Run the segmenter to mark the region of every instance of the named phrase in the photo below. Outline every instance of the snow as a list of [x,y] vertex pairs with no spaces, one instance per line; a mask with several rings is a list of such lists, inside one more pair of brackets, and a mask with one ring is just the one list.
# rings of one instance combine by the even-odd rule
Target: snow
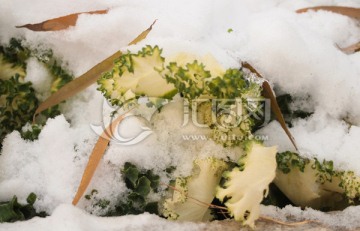
[[353,229],[360,226],[359,217],[360,219],[360,208],[357,206],[351,206],[347,208],[340,212],[336,211],[329,213],[325,213],[309,208],[303,210],[298,207],[289,205],[281,209],[277,207],[271,206],[261,206],[261,212],[263,216],[271,217],[280,220],[287,222],[302,221],[308,221],[317,223],[322,225],[339,229]]
[[50,94],[48,90],[46,89],[50,89],[51,85],[51,79],[47,77],[49,74],[45,67],[34,58],[30,58],[30,59],[27,63],[27,67],[26,71],[27,75],[26,76],[27,80],[31,82],[34,89],[35,89],[37,98],[42,101],[46,99],[49,95]]
[[[62,65],[77,77],[99,62],[118,50],[136,51],[147,44],[161,46],[164,56],[172,56],[179,52],[190,52],[199,55],[212,54],[224,68],[232,67],[239,68],[241,61],[249,61],[279,92],[290,93],[299,98],[292,106],[296,109],[310,108],[315,114],[306,119],[298,119],[290,130],[296,140],[301,154],[335,161],[335,168],[352,170],[360,175],[360,143],[360,108],[357,101],[360,97],[360,53],[349,55],[343,54],[336,46],[345,47],[359,41],[360,35],[359,22],[344,16],[328,12],[310,12],[296,15],[295,9],[320,5],[338,5],[360,7],[359,0],[323,0],[319,1],[301,0],[296,1],[284,0],[174,1],[155,0],[123,1],[108,0],[74,1],[62,0],[46,1],[0,0],[0,44],[7,43],[11,37],[24,37],[30,46],[40,49],[51,48],[56,56],[64,61]],[[169,223],[149,214],[116,218],[96,218],[70,206],[91,151],[98,137],[90,128],[90,124],[102,124],[104,119],[102,113],[104,99],[94,85],[61,106],[63,114],[47,122],[36,142],[23,141],[16,131],[6,137],[0,159],[0,201],[9,200],[15,194],[23,203],[30,192],[35,192],[39,197],[34,207],[52,214],[49,218],[11,224],[0,224],[0,230],[26,230],[30,224],[36,230],[46,230],[49,226],[61,230],[112,230],[147,229],[162,230],[171,226],[175,230],[195,230],[202,225]],[[170,138],[165,134],[152,136],[135,146],[122,146],[111,144],[98,169],[88,191],[98,189],[98,197],[110,200],[112,207],[126,190],[120,172],[121,167],[127,160],[146,168],[154,168],[164,182],[168,180],[162,170],[171,165],[178,165],[177,175],[188,175],[191,171],[192,160],[197,156],[205,156],[215,152],[218,158],[237,158],[233,153],[223,153],[209,140],[200,145],[185,143],[175,136]],[[64,31],[52,32],[34,32],[24,29],[16,29],[15,26],[39,22],[77,12],[91,11],[109,8],[109,13],[102,15],[80,15],[77,25]],[[42,90],[49,86],[46,71],[34,58],[28,62],[26,79],[32,82],[42,101],[48,95]],[[266,145],[278,145],[280,151],[294,150],[286,136],[277,122],[272,122],[257,133],[269,136]],[[147,28],[156,18],[157,21],[147,39],[134,46],[126,45]],[[292,213],[301,218],[314,216],[332,224],[330,219],[336,219],[315,211],[302,213],[293,208]],[[92,201],[81,200],[79,207],[95,214],[104,212],[92,207]],[[358,207],[345,209],[337,218],[346,223],[346,215],[359,214]],[[157,126],[159,130],[178,122],[175,115]],[[273,215],[285,216],[283,212],[277,211]],[[358,226],[355,217],[352,224]],[[77,222],[70,217],[79,217]],[[154,140],[161,141],[154,145]]]
[[137,230],[160,231],[172,230],[183,231],[192,231],[203,230],[206,224],[199,224],[187,222],[179,223],[171,222],[154,215],[146,214],[139,215],[137,216],[131,215],[124,217],[96,217],[88,214],[77,208],[67,204],[60,204],[55,210],[52,216],[45,218],[35,218],[31,220],[23,222],[18,222],[14,224],[4,224],[0,225],[0,231],[12,231],[26,230],[30,231],[41,230],[64,231],[64,230],[79,231],[89,230],[96,231],[128,231]]
[[[27,221],[13,223],[5,223],[0,225],[0,231],[18,231],[25,230],[29,231],[42,230],[62,231],[64,230],[81,231],[85,230],[100,231],[104,230],[108,231],[115,230],[119,231],[126,230],[126,231],[137,230],[160,231],[164,230],[190,231],[213,230],[219,230],[221,227],[220,223],[213,223],[209,229],[209,224],[204,223],[182,222],[171,222],[157,216],[148,214],[135,215],[131,215],[120,217],[97,217],[89,214],[71,205],[65,204],[60,204],[54,211],[51,217],[41,218],[37,217]],[[341,212],[334,212],[327,214],[308,208],[303,210],[297,207],[290,206],[280,209],[273,206],[261,206],[261,216],[271,217],[280,221],[290,222],[309,220],[323,225],[321,230],[328,230],[323,228],[326,226],[333,227],[339,229],[352,229],[360,226],[359,218],[360,214],[359,207],[352,206]],[[270,227],[268,223],[266,227]],[[231,230],[235,230],[233,227]]]

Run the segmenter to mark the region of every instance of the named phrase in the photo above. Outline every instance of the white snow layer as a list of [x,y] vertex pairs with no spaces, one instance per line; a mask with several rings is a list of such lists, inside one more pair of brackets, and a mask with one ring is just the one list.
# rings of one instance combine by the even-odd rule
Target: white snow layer
[[0,225],[0,231],[9,231],[32,230],[37,231],[41,230],[62,231],[68,230],[69,231],[83,231],[87,230],[96,231],[136,231],[140,230],[155,231],[166,231],[170,230],[185,231],[192,231],[203,230],[205,226],[205,223],[199,224],[187,222],[179,223],[168,221],[155,215],[145,214],[134,216],[136,215],[131,215],[120,217],[96,217],[70,205],[64,204],[60,204],[54,211],[52,216],[45,218],[36,218],[23,222],[17,222],[14,224],[4,224]]
[[[360,7],[359,0],[323,0],[319,1],[303,0],[249,0],[209,1],[201,0],[169,1],[161,0],[117,1],[113,0],[103,1],[98,0],[84,1],[55,0],[51,1],[0,0],[0,43],[7,43],[11,37],[24,37],[31,47],[52,48],[55,55],[63,61],[62,65],[78,76],[117,50],[137,50],[146,44],[157,45],[163,48],[165,56],[181,51],[202,55],[210,53],[225,67],[240,67],[240,61],[247,61],[257,68],[278,90],[307,100],[296,104],[297,109],[311,108],[315,113],[307,119],[298,119],[291,130],[302,154],[335,161],[335,167],[354,170],[360,175],[360,143],[360,108],[357,102],[360,97],[360,53],[345,56],[336,46],[345,47],[360,40],[360,23],[344,16],[328,12],[295,13],[295,9],[320,5],[338,5]],[[38,218],[22,223],[0,225],[0,229],[13,230],[25,230],[28,224],[38,225],[39,230],[51,227],[55,228],[64,220],[77,216],[81,220],[88,215],[61,203],[70,204],[80,181],[83,170],[98,136],[90,129],[90,124],[101,124],[103,98],[94,85],[62,105],[63,115],[48,121],[37,141],[31,142],[22,140],[18,132],[13,132],[3,142],[4,146],[0,158],[0,201],[9,200],[15,193],[23,203],[30,192],[34,192],[39,196],[35,205],[38,210],[44,210],[54,215],[44,220]],[[102,161],[89,188],[98,190],[98,197],[109,199],[112,206],[125,190],[119,169],[127,160],[159,172],[171,164],[185,164],[178,167],[177,174],[186,176],[191,169],[192,151],[197,150],[200,156],[215,152],[210,143],[203,149],[190,144],[182,144],[188,153],[183,156],[183,149],[166,145],[152,143],[151,139],[136,146],[125,146],[111,145]],[[131,224],[136,228],[141,226],[140,219],[153,219],[161,225],[163,221],[153,216],[143,215],[123,218],[92,218],[83,223],[65,223],[57,230],[103,230],[102,225],[110,225],[106,230],[127,228]],[[109,13],[102,15],[81,15],[76,26],[64,31],[52,32],[35,32],[24,29],[16,29],[15,26],[39,22],[73,13],[109,8]],[[268,135],[267,145],[279,145],[280,151],[294,150],[277,122],[272,122],[258,133]],[[46,73],[34,60],[29,60],[26,79],[32,81],[40,99],[45,99],[42,89],[47,88]],[[128,43],[149,26],[157,18],[156,23],[147,38],[136,46],[126,47]],[[95,213],[89,202],[81,201],[79,206]],[[143,228],[149,229],[145,222]],[[337,222],[348,222],[344,219]],[[175,228],[181,228],[174,223]]]

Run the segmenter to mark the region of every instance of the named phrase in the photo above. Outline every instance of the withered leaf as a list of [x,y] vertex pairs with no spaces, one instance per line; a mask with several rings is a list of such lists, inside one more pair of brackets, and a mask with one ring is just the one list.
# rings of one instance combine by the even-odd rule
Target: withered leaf
[[155,20],[150,26],[149,28],[144,31],[139,35],[132,41],[127,45],[134,45],[146,38],[149,33],[152,29],[153,25],[155,24],[157,20]]
[[[65,100],[73,96],[82,91],[97,81],[101,74],[112,69],[115,60],[121,56],[121,52],[118,51],[112,55],[101,62],[79,77],[65,85],[56,92],[49,97],[43,102],[41,103],[35,112],[33,119],[35,121],[36,116],[43,111],[51,107],[56,105]],[[131,42],[128,45],[132,45],[137,43],[146,38],[146,37],[151,30],[156,20],[155,20],[149,28],[144,31]]]
[[353,54],[351,53],[359,52],[360,50],[360,42],[357,43],[344,48],[341,48],[339,47],[340,50],[347,54]]
[[16,26],[16,28],[26,28],[33,31],[55,31],[64,30],[70,27],[71,26],[75,26],[79,15],[84,14],[105,14],[109,11],[107,10],[99,10],[95,11],[85,12],[71,14],[69,15],[47,20],[43,22],[35,24],[28,24],[20,26]]
[[35,121],[36,116],[43,111],[62,102],[63,101],[71,97],[85,89],[97,81],[97,80],[102,73],[108,71],[112,69],[114,62],[122,53],[118,51],[112,55],[93,67],[88,71],[79,77],[73,80],[61,88],[56,92],[49,97],[43,102],[41,103],[35,112],[33,120]]
[[299,13],[303,13],[311,10],[316,11],[322,10],[329,11],[347,16],[353,18],[360,20],[360,8],[345,7],[339,6],[318,6],[316,7],[312,7],[300,9],[295,12]]
[[[278,121],[285,132],[292,143],[296,150],[298,150],[297,147],[295,140],[288,128],[285,121],[282,113],[278,104],[274,93],[269,83],[265,80],[262,85],[263,89],[263,96],[266,98],[270,99],[271,105],[271,109],[275,115]],[[258,76],[258,77],[263,78],[263,76],[252,66],[248,63],[243,61],[242,66]]]
[[115,119],[111,124],[107,127],[99,138],[96,144],[93,149],[86,167],[83,174],[81,181],[75,196],[72,203],[74,205],[76,205],[81,198],[85,192],[95,172],[97,167],[107,148],[111,138],[113,135],[113,131],[116,131],[116,128],[119,124],[124,118],[125,114],[124,114]]

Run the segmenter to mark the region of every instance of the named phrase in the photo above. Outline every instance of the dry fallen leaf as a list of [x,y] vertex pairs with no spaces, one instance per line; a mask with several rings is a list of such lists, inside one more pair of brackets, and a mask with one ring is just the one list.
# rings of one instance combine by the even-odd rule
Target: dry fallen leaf
[[120,124],[119,123],[124,119],[125,115],[125,113],[117,118],[107,127],[99,138],[96,144],[93,149],[86,167],[83,174],[80,185],[79,186],[76,194],[73,200],[72,205],[76,205],[83,195],[87,188],[95,172],[97,167],[107,148],[112,136],[113,136],[113,131],[116,131],[116,127]]
[[340,14],[360,20],[360,8],[343,7],[339,6],[318,6],[316,7],[312,7],[300,9],[295,12],[299,13],[303,13],[311,10],[316,11],[322,10],[329,11]]
[[359,52],[360,50],[360,42],[357,43],[344,48],[341,48],[339,47],[340,50],[347,54],[353,54],[351,53]]
[[[291,134],[287,126],[282,113],[278,104],[274,93],[269,83],[265,80],[262,85],[263,89],[263,95],[265,98],[269,98],[271,103],[271,108],[276,117],[276,118],[285,132],[295,148],[298,151],[297,146],[294,138]],[[263,76],[252,66],[248,63],[243,61],[242,66],[258,76],[258,77],[263,78]]]
[[[41,103],[35,112],[34,116],[33,121],[35,121],[36,116],[43,111],[62,102],[63,101],[75,95],[88,87],[97,81],[101,74],[112,69],[115,60],[121,56],[121,52],[118,51],[112,55],[98,64],[82,75],[65,85],[56,92],[49,97],[43,102]],[[137,43],[146,38],[146,37],[151,30],[156,20],[155,20],[148,29],[144,31],[132,41],[128,45],[132,45]]]
[[34,24],[28,24],[20,26],[16,26],[16,28],[26,28],[33,31],[57,31],[66,29],[71,26],[75,26],[79,15],[82,14],[105,14],[109,11],[107,10],[97,10],[99,11],[94,11],[77,13],[48,20],[45,21],[40,23]]
[[49,97],[43,102],[41,103],[35,112],[33,121],[35,121],[36,116],[43,111],[62,102],[63,101],[71,97],[85,89],[94,83],[95,83],[102,73],[111,70],[113,66],[115,60],[122,54],[118,51],[112,55],[98,64],[82,75],[65,85],[56,92]]
[[127,45],[134,45],[146,38],[149,33],[152,29],[153,25],[155,24],[157,20],[155,20],[150,26],[149,28],[144,31],[139,35],[132,41]]

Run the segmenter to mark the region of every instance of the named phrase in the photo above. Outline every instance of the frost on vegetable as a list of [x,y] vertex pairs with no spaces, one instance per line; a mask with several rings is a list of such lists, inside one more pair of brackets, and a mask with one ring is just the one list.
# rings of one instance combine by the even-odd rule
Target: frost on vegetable
[[140,214],[146,212],[154,214],[158,214],[158,202],[151,198],[151,194],[158,193],[159,188],[160,178],[158,175],[154,174],[152,170],[145,170],[141,169],[137,166],[131,163],[127,162],[121,171],[126,186],[128,190],[126,194],[122,196],[119,202],[113,208],[109,210],[109,203],[111,202],[103,198],[96,198],[97,190],[92,190],[91,194],[86,195],[85,198],[94,202],[92,207],[97,207],[103,210],[108,210],[105,216],[118,216],[130,214]]
[[26,74],[25,72],[26,66],[26,59],[30,57],[30,50],[21,45],[21,40],[20,40],[13,38],[9,42],[8,46],[0,46],[0,79],[3,80],[7,80],[16,75],[17,74],[22,78],[24,78]]
[[16,75],[7,80],[0,79],[0,109],[1,113],[0,118],[0,142],[6,135],[14,130],[20,130],[27,122],[31,121],[33,113],[34,113],[39,103],[37,98],[36,98],[34,89],[32,87],[30,82],[24,82],[17,73]]
[[332,161],[325,161],[321,162],[316,159],[310,159],[301,157],[296,153],[288,152],[278,153],[277,156],[278,169],[274,182],[280,189],[295,205],[303,207],[311,207],[317,209],[343,209],[354,201],[358,199],[360,195],[360,178],[351,171],[347,171],[335,170]]
[[205,159],[198,159],[194,161],[194,168],[191,176],[184,178],[177,178],[174,185],[172,197],[165,200],[163,207],[163,215],[170,219],[184,221],[207,221],[211,219],[209,212],[209,207],[215,196],[216,190],[216,186],[219,184],[223,171],[227,169],[227,164],[222,160],[210,157]]
[[240,167],[235,167],[230,171],[226,171],[223,175],[225,181],[222,186],[217,188],[216,196],[219,200],[224,201],[229,213],[238,221],[242,221],[244,225],[249,225],[250,227],[254,227],[254,222],[259,218],[260,212],[260,203],[267,194],[269,185],[275,177],[276,165],[276,147],[265,147],[258,143],[249,140],[250,143],[246,155],[239,160]]
[[204,64],[200,63],[196,60],[191,63],[186,63],[185,67],[179,66],[175,62],[171,62],[167,67],[168,71],[165,75],[167,82],[172,83],[181,94],[185,98],[189,99],[193,99],[198,97],[204,93],[205,89],[205,82],[207,78],[211,77],[210,71],[205,70]]
[[[14,130],[20,131],[23,126],[31,121],[34,113],[39,103],[37,96],[37,93],[30,82],[26,78],[26,70],[27,62],[30,57],[36,58],[38,62],[42,63],[49,73],[49,78],[52,78],[53,82],[51,87],[48,91],[52,93],[56,91],[66,83],[72,80],[72,76],[58,64],[51,50],[33,50],[23,45],[25,41],[18,39],[12,38],[7,46],[0,46],[0,109],[1,113],[0,118],[0,143],[6,135]],[[44,120],[40,123],[45,123],[47,118],[56,116],[60,114],[59,105],[49,109],[42,113]],[[32,134],[31,140],[32,139],[36,138],[39,132],[39,130]],[[29,136],[29,133],[24,136]]]
[[[269,185],[275,176],[276,164],[275,158],[276,148],[266,148],[261,145],[249,140],[253,138],[252,132],[256,122],[252,116],[261,109],[261,94],[262,88],[260,82],[248,76],[242,70],[236,69],[223,70],[214,59],[195,57],[183,54],[171,58],[167,61],[161,57],[161,50],[157,47],[147,46],[136,54],[129,53],[121,56],[112,71],[105,73],[98,82],[105,97],[114,104],[124,106],[133,102],[137,103],[138,98],[144,96],[150,99],[154,97],[164,97],[171,100],[177,92],[181,100],[177,97],[175,103],[170,103],[160,108],[152,118],[153,125],[156,131],[161,132],[165,129],[169,129],[167,136],[171,136],[171,128],[177,128],[175,132],[191,132],[195,134],[202,132],[210,139],[224,148],[231,147],[240,147],[247,140],[249,152],[242,160],[243,169],[236,168],[225,174],[225,188],[219,188],[216,193],[223,171],[228,167],[223,161],[210,156],[206,159],[196,159],[193,172],[190,176],[181,178],[177,177],[172,192],[172,197],[165,200],[162,214],[169,219],[180,220],[202,221],[211,219],[209,207],[216,194],[219,199],[225,200],[230,213],[238,220],[244,220],[244,224],[252,226],[259,215],[259,205],[267,191]],[[174,114],[172,109],[184,110],[184,105],[178,106],[179,102],[183,104],[187,103],[192,114],[192,125],[181,127],[183,114]],[[180,124],[172,124],[178,120]],[[251,101],[254,97],[258,100]],[[168,121],[173,121],[169,125]],[[164,124],[168,124],[166,128]]]
[[160,73],[164,68],[164,59],[161,55],[161,50],[158,46],[153,47],[147,46],[136,54],[128,53],[121,56],[115,63],[114,67],[111,71],[104,74],[101,79],[98,80],[99,90],[103,92],[104,96],[114,105],[122,106],[132,102],[141,96],[164,98],[172,98],[176,92],[175,88],[170,84],[167,83]]

